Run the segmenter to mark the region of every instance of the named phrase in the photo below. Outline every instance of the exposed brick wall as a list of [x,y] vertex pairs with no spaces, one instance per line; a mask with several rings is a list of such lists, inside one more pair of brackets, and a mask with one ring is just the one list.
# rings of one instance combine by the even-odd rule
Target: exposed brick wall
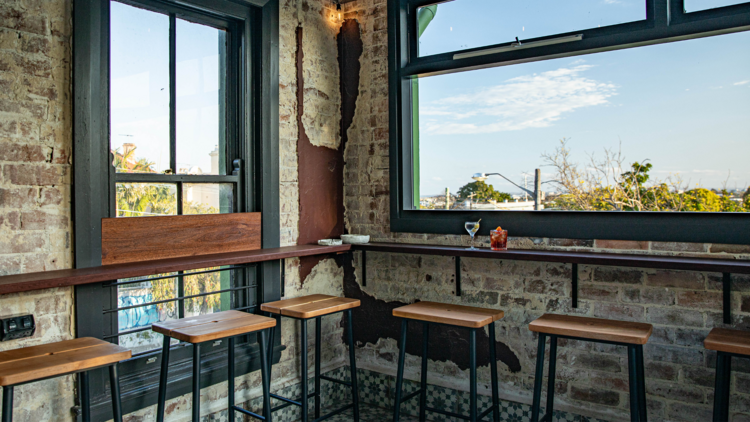
[[[713,397],[715,354],[703,349],[702,341],[712,327],[721,326],[721,274],[608,267],[580,266],[579,308],[571,308],[570,266],[550,263],[470,259],[462,259],[462,297],[455,297],[454,258],[444,257],[369,253],[368,258],[368,285],[361,290],[378,300],[409,302],[419,299],[491,307],[507,312],[496,328],[497,340],[508,346],[521,362],[521,370],[513,373],[507,365],[500,364],[500,390],[503,398],[530,403],[536,353],[536,338],[527,328],[528,323],[545,312],[553,312],[654,323],[654,334],[645,349],[649,416],[654,420],[710,420]],[[348,231],[373,235],[374,241],[467,245],[469,236],[439,236],[389,232],[389,216],[386,1],[382,0],[362,0],[344,4],[345,18],[359,20],[365,49],[361,61],[360,95],[345,154],[345,200]],[[628,418],[627,358],[624,351],[610,346],[560,341],[556,408],[616,420]],[[514,238],[509,247],[698,256],[750,259],[750,246],[599,240]],[[369,343],[358,349],[358,366],[394,374],[398,349],[393,338],[382,338],[375,344]],[[750,364],[736,358],[733,368],[731,407],[736,422],[750,420]],[[750,329],[750,277],[734,276],[732,304],[733,328]],[[430,383],[467,390],[468,372],[450,361],[429,361]],[[407,356],[407,376],[418,380],[419,359]],[[486,395],[490,377],[488,366],[479,370],[480,383]],[[361,278],[361,266],[355,257],[356,276]],[[487,246],[488,238],[477,238]]]
[[[70,0],[49,2],[34,0],[3,1],[0,7],[0,275],[68,268],[72,266],[70,191],[71,115],[70,45],[72,8]],[[0,343],[0,351],[68,339],[73,337],[73,288],[64,288],[0,296],[0,316],[29,313],[36,316],[37,332],[30,338]],[[71,420],[70,408],[74,405],[73,377],[65,377],[17,387],[14,420],[25,421]]]

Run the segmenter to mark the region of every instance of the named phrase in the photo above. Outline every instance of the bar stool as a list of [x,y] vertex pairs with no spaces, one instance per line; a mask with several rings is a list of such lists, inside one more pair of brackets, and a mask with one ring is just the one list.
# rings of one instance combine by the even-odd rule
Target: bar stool
[[[494,422],[499,422],[500,418],[494,322],[504,317],[504,312],[499,310],[424,301],[393,309],[393,316],[402,318],[401,334],[393,421],[398,422],[400,417],[400,406],[402,402],[410,399],[419,394],[420,398],[420,421],[425,422],[427,410],[453,417],[457,417],[475,422],[492,412]],[[470,417],[466,417],[426,406],[427,380],[427,360],[430,324],[441,324],[469,329],[470,339],[469,345],[470,363]],[[402,398],[402,389],[408,325],[409,320],[421,321],[423,325],[422,356],[421,369],[421,382],[420,389]],[[489,325],[489,345],[492,392],[492,405],[482,413],[478,415],[477,401],[476,331]]]
[[644,368],[643,361],[643,346],[647,342],[654,328],[651,324],[564,315],[545,314],[529,324],[529,330],[539,333],[537,358],[531,422],[539,421],[546,337],[550,336],[550,364],[548,376],[548,386],[546,412],[541,421],[553,421],[554,388],[557,344],[557,338],[563,338],[624,346],[628,347],[628,357],[630,404],[631,421],[647,422],[647,415]]
[[[308,401],[311,396],[315,398],[314,409],[314,417],[316,422],[328,419],[353,407],[354,422],[359,422],[359,398],[357,381],[352,319],[352,309],[360,306],[360,300],[319,294],[305,296],[262,304],[260,309],[277,318],[286,317],[300,320],[301,324],[301,371],[302,379],[301,386],[302,392],[299,401],[294,400],[275,394],[270,396],[286,403],[272,409],[272,412],[291,405],[301,406],[302,422],[308,422],[309,414]],[[331,315],[340,312],[346,312],[348,328],[348,338],[351,382],[347,382],[325,376],[320,375],[321,343],[321,317],[325,315]],[[321,402],[320,398],[321,394],[320,384],[321,380],[342,384],[350,387],[352,394],[352,403],[343,407],[330,412],[322,417],[320,415]],[[315,390],[312,394],[308,394],[307,322],[315,317],[315,371],[314,380]],[[271,368],[269,362],[269,374]]]
[[[228,421],[234,421],[234,412],[237,411],[265,421],[271,422],[270,401],[269,393],[270,387],[270,373],[266,370],[268,358],[266,344],[267,329],[273,330],[276,325],[275,319],[239,311],[230,310],[216,313],[157,323],[152,326],[153,331],[164,335],[158,399],[157,412],[157,422],[163,422],[164,417],[171,337],[194,345],[193,346],[192,409],[192,422],[200,422],[200,399],[201,343],[221,339],[228,338]],[[260,331],[260,357],[264,416],[249,411],[235,405],[234,388],[234,337]]]
[[731,360],[732,356],[746,358],[750,357],[750,332],[721,328],[713,328],[707,337],[704,342],[704,347],[709,350],[713,350],[717,351],[713,420],[717,422],[729,421],[729,400],[730,392]]
[[66,341],[0,352],[0,384],[3,388],[2,422],[12,422],[13,396],[15,386],[74,373],[79,373],[80,381],[82,420],[87,422],[91,420],[90,411],[89,380],[88,371],[103,367],[109,367],[113,413],[113,417],[116,422],[122,421],[118,372],[117,367],[118,362],[131,358],[131,350],[94,338],[85,337]]

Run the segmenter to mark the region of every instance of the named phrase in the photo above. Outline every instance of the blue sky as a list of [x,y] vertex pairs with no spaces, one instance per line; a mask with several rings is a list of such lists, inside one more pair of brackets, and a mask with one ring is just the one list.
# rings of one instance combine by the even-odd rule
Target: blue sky
[[[111,2],[111,70],[112,74],[111,93],[111,148],[121,148],[123,143],[134,143],[137,147],[136,158],[145,158],[154,163],[157,172],[169,168],[169,21],[167,16],[115,2]],[[199,166],[206,174],[211,170],[210,154],[219,140],[219,30],[214,28],[177,19],[177,169]]]
[[[601,158],[604,148],[621,149],[628,162],[648,160],[654,165],[653,176],[659,179],[677,175],[692,187],[720,188],[726,179],[728,188],[746,188],[750,182],[750,56],[746,53],[750,44],[750,32],[652,46],[424,78],[420,79],[420,121],[421,195],[441,194],[447,186],[454,192],[478,172],[499,172],[520,183],[523,175],[541,167],[544,180],[554,177],[551,168],[543,166],[542,152],[553,152],[562,138],[568,138],[575,161],[586,162],[590,153]],[[420,39],[421,55],[511,41],[516,36],[522,39],[641,19],[646,14],[643,0],[581,0],[558,7],[559,1],[518,2],[498,0],[459,0],[439,5],[437,14]],[[688,10],[739,3],[732,0],[693,0],[685,3]],[[500,190],[515,193],[519,190],[496,176],[487,181]]]

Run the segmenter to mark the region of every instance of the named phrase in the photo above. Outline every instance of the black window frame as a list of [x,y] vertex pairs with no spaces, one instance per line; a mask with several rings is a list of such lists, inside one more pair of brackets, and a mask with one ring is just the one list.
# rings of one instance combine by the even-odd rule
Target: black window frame
[[483,219],[478,235],[489,235],[489,230],[499,225],[509,230],[510,236],[547,238],[637,240],[747,244],[750,231],[750,213],[579,211],[513,211],[419,210],[414,206],[412,136],[412,82],[415,78],[623,49],[750,30],[750,3],[688,13],[684,12],[684,0],[646,0],[646,20],[552,35],[522,41],[527,43],[575,35],[584,35],[581,40],[454,59],[454,54],[476,52],[509,46],[510,42],[419,57],[417,50],[417,11],[419,7],[441,3],[434,0],[388,0],[388,13],[390,200],[390,231],[397,232],[440,234],[466,234],[463,222]]
[[[101,219],[115,216],[115,181],[181,183],[230,181],[235,184],[235,212],[262,212],[261,243],[263,248],[277,248],[280,242],[278,154],[278,72],[279,0],[250,0],[242,2],[223,0],[117,0],[123,3],[162,12],[174,13],[176,17],[217,27],[228,25],[228,60],[237,62],[227,66],[227,81],[237,81],[224,87],[228,96],[227,121],[237,122],[227,129],[227,139],[234,137],[238,142],[226,142],[226,157],[238,157],[241,161],[225,160],[225,175],[148,175],[115,173],[109,148],[109,0],[75,0],[74,15],[73,91],[74,101],[73,202],[76,269],[101,265]],[[76,286],[76,337],[88,336],[116,341],[117,318],[102,318],[103,312],[117,306],[116,290],[108,286],[111,282]],[[124,413],[128,413],[156,404],[160,351],[152,351],[121,364],[122,400]],[[280,299],[280,261],[271,261],[233,270],[253,292],[258,304]],[[189,393],[191,389],[190,353],[178,346],[170,360],[168,399]],[[226,349],[223,341],[203,354],[202,389],[226,380]],[[111,420],[108,378],[104,369],[91,374],[92,416],[95,420]],[[259,350],[254,335],[237,345],[236,376],[259,369]],[[278,359],[282,348],[278,334],[274,346],[274,359]]]

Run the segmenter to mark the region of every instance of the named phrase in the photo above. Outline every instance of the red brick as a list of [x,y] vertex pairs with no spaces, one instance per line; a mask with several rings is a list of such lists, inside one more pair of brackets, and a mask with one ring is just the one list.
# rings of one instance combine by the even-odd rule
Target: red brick
[[554,238],[550,238],[547,243],[551,246],[566,247],[592,247],[594,242],[593,240],[579,239],[570,239]]
[[592,353],[584,351],[571,349],[566,347],[562,352],[558,353],[558,359],[560,363],[573,367],[589,369],[614,373],[619,373],[624,371],[619,357],[605,354]]
[[33,33],[41,35],[46,35],[48,26],[46,18],[44,16],[34,13],[30,13],[19,10],[6,5],[0,8],[0,27],[3,27],[16,30]]
[[697,291],[682,291],[677,293],[676,297],[678,306],[703,309],[722,310],[722,293],[718,292]]
[[701,405],[676,402],[671,402],[668,407],[667,414],[670,420],[690,422],[703,421],[711,421],[713,413],[712,406],[708,405]]
[[609,391],[587,387],[578,387],[571,384],[569,398],[575,400],[583,401],[609,406],[617,406],[620,402],[620,394],[613,391]]
[[651,380],[646,383],[647,394],[672,400],[686,401],[692,403],[705,403],[705,395],[702,388],[662,381]]
[[11,113],[31,116],[41,120],[46,114],[46,106],[37,103],[12,101],[8,100],[0,100],[0,112],[7,113]]
[[682,271],[658,270],[655,273],[646,275],[646,284],[652,286],[681,288],[695,290],[701,290],[705,289],[705,279],[704,274],[698,272]]
[[46,162],[49,148],[39,145],[30,145],[7,143],[3,143],[0,147],[0,161],[25,162]]
[[527,280],[525,290],[528,293],[542,294],[564,296],[567,294],[569,282],[558,280],[544,280],[537,279],[533,280]]
[[22,51],[28,53],[49,55],[50,49],[50,44],[48,39],[39,37],[31,37],[27,36],[22,38],[21,49]]
[[0,254],[9,254],[39,252],[41,251],[45,244],[46,235],[41,233],[21,233],[0,238]]
[[[689,385],[695,385],[713,388],[715,384],[715,371],[709,368],[692,366],[684,366],[682,370],[685,383]],[[739,387],[740,380],[743,375],[739,374],[736,374],[737,380],[737,384]]]
[[641,284],[643,277],[643,271],[636,269],[615,268],[609,267],[595,267],[593,274],[593,281],[600,282],[608,282],[630,284]]
[[41,201],[40,205],[44,206],[53,205],[60,205],[63,201],[63,194],[59,188],[43,188],[41,191]]
[[636,241],[614,240],[604,240],[596,239],[594,245],[595,248],[608,249],[635,250],[649,250],[649,241]]
[[647,309],[646,316],[646,321],[653,324],[680,326],[703,327],[704,323],[703,318],[703,313],[697,311],[669,308],[661,308],[651,307]]
[[721,244],[712,244],[710,247],[710,252],[713,253],[739,254],[750,254],[750,245]]
[[7,208],[22,208],[36,205],[37,197],[37,190],[34,188],[28,188],[6,189],[0,188],[0,207]]
[[37,186],[58,185],[63,184],[64,180],[63,173],[60,169],[49,165],[27,164],[10,164],[3,166],[3,172],[5,179],[16,185],[28,185]]
[[705,252],[707,249],[706,244],[700,243],[688,243],[666,242],[651,242],[651,249],[655,251],[687,252]]
[[0,256],[0,276],[7,275],[18,274],[22,272],[21,260],[21,256]]
[[23,212],[21,218],[22,226],[22,230],[37,230],[60,229],[68,228],[68,217],[47,213],[40,211],[31,211],[29,212]]
[[0,213],[0,226],[4,225],[12,230],[20,230],[20,212],[16,211],[12,211],[10,212],[4,212]]
[[675,292],[670,290],[657,288],[639,288],[623,287],[623,302],[634,303],[666,305],[673,305],[675,302]]
[[667,362],[685,365],[701,366],[704,361],[704,350],[702,349],[655,344],[647,344],[645,347],[645,353],[651,360],[663,362]]
[[595,303],[593,313],[595,317],[621,320],[634,321],[640,322],[644,320],[644,307],[637,305],[628,305],[616,303]]
[[653,361],[645,363],[645,372],[648,378],[653,378],[676,381],[679,375],[679,367],[677,366],[662,362],[656,362]]
[[579,299],[584,299],[602,301],[616,301],[617,299],[619,288],[616,286],[603,286],[587,284],[579,285],[579,289],[578,293]]
[[52,66],[50,60],[46,58],[44,59],[31,58],[26,56],[16,55],[14,58],[16,66],[18,66],[24,73],[35,76],[47,78],[51,77]]

